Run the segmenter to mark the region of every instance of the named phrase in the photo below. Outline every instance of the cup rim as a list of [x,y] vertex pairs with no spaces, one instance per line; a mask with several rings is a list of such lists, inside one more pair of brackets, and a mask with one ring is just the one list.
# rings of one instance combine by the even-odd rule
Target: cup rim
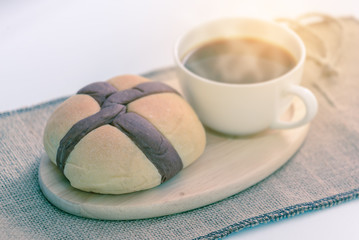
[[[303,66],[306,56],[306,49],[304,43],[297,33],[295,33],[292,29],[272,20],[264,19],[260,18],[242,17],[233,17],[229,18],[219,18],[211,21],[207,21],[197,25],[197,26],[191,28],[187,31],[179,36],[175,42],[174,47],[174,53],[175,63],[184,71],[191,76],[200,80],[204,82],[219,86],[240,88],[244,87],[248,87],[261,86],[272,84],[278,82],[297,71]],[[179,46],[184,38],[191,32],[202,27],[202,26],[215,23],[221,21],[240,21],[238,20],[255,21],[259,21],[267,24],[271,24],[277,27],[281,28],[289,34],[296,40],[300,47],[301,55],[297,62],[295,66],[285,73],[278,77],[261,82],[257,83],[230,83],[220,82],[203,77],[194,73],[186,68],[181,60],[178,52]]]

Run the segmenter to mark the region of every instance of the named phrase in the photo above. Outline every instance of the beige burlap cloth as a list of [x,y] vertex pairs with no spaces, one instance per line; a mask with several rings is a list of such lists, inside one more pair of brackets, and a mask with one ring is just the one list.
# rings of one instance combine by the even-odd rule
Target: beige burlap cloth
[[[307,138],[303,146],[289,162],[265,180],[242,192],[217,203],[188,212],[152,219],[129,221],[102,221],[77,217],[66,213],[51,205],[42,194],[38,184],[38,169],[40,157],[43,152],[42,135],[45,122],[56,106],[66,98],[58,99],[32,107],[0,114],[0,239],[194,239],[210,239],[222,237],[236,231],[310,211],[332,206],[359,197],[359,71],[359,22],[352,18],[335,19],[322,15],[308,15],[302,18],[293,20],[281,20],[297,31],[306,43],[309,55],[306,64],[303,84],[311,89],[319,100],[319,112],[312,124]],[[172,68],[146,74],[146,76],[160,80],[176,77]]]

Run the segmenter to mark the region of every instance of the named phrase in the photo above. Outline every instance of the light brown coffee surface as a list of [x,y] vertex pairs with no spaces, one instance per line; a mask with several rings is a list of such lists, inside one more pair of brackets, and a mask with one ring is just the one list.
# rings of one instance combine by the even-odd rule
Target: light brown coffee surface
[[228,83],[256,83],[270,80],[284,74],[294,67],[297,62],[290,52],[282,47],[260,39],[252,38],[229,38],[227,39],[217,39],[204,44],[187,54],[183,60],[185,67],[194,73],[200,76],[211,80]]

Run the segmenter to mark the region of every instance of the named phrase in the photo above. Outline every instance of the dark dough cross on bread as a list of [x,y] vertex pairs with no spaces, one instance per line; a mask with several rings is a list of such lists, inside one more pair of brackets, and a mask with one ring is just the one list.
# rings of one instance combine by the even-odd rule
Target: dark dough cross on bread
[[177,152],[169,141],[148,121],[137,113],[131,112],[127,112],[127,104],[138,99],[149,95],[163,93],[174,93],[178,94],[177,91],[167,85],[160,82],[147,82],[141,83],[132,88],[120,91],[107,82],[98,82],[89,85],[78,91],[78,94],[85,94],[89,95],[97,101],[101,108],[100,111],[74,124],[60,142],[56,157],[56,162],[61,171],[64,171],[66,161],[71,152],[79,141],[90,132],[95,129],[106,124],[109,124],[116,127],[129,137],[154,165],[158,170],[161,176],[161,182],[168,180],[178,173],[183,167],[181,159]]

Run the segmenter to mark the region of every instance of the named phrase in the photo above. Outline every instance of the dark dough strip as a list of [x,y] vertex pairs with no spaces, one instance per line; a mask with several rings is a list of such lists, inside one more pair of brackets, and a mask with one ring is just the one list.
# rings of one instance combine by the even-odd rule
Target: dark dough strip
[[161,93],[170,92],[178,94],[174,89],[160,82],[148,82],[142,83],[130,89],[119,91],[107,82],[98,82],[89,85],[79,90],[77,94],[85,94],[89,95],[95,99],[101,107],[100,111],[74,124],[60,142],[56,158],[57,165],[63,173],[68,157],[78,142],[91,131],[101,126],[108,124],[115,126],[130,138],[154,165],[158,170],[161,176],[161,183],[171,178],[175,175],[183,168],[183,164],[178,154],[172,145],[151,123],[141,116],[132,112],[127,112],[126,105],[135,100],[149,95]]
[[128,112],[130,113],[119,114],[114,120],[112,124],[118,128],[130,138],[143,152],[146,156],[154,165],[158,170],[161,176],[161,183],[171,178],[180,171],[183,167],[182,162],[179,156],[176,151],[168,140],[148,121],[139,115],[133,112]]
[[85,94],[89,95],[93,98],[98,102],[101,107],[107,98],[108,97],[114,93],[118,92],[117,89],[110,84],[106,82],[97,82],[88,85],[84,87],[77,92],[77,94]]
[[59,147],[57,151],[56,162],[61,171],[64,171],[66,161],[68,157],[78,142],[86,135],[93,130],[97,128],[106,124],[110,124],[113,120],[118,114],[121,110],[125,111],[125,106],[121,105],[114,105],[111,109],[111,107],[101,109],[100,111],[74,124],[60,142]]

